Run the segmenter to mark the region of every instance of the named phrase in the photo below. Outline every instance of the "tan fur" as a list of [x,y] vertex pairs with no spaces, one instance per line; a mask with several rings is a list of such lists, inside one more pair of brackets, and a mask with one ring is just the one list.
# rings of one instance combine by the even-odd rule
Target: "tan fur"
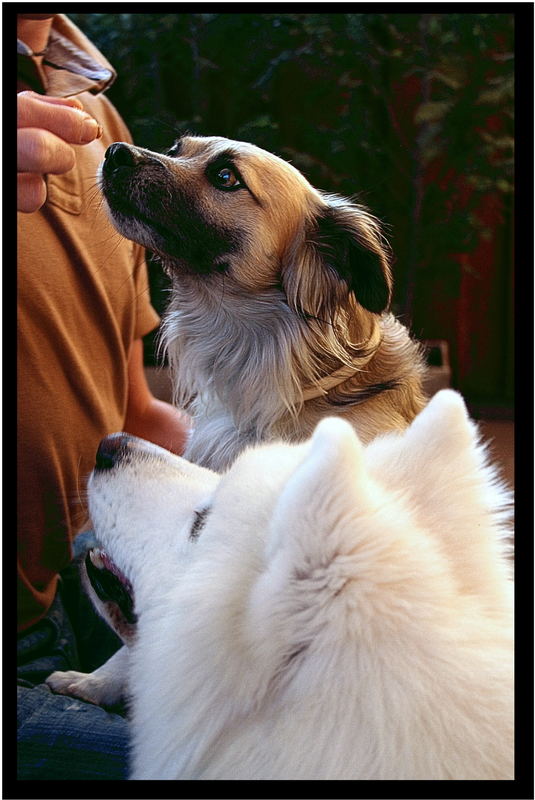
[[[215,469],[226,468],[245,445],[282,436],[296,442],[309,435],[321,417],[336,414],[350,420],[365,443],[384,431],[406,427],[426,402],[421,387],[423,368],[419,347],[388,310],[392,287],[388,248],[377,220],[363,207],[344,198],[319,192],[291,164],[250,144],[221,138],[185,136],[165,156],[121,143],[108,153],[102,172],[102,186],[115,225],[124,235],[142,243],[158,254],[174,282],[171,302],[164,324],[164,343],[174,375],[177,403],[191,410],[196,428],[185,456]],[[344,366],[355,366],[352,375],[324,392],[321,382]],[[239,185],[220,187],[221,168],[229,167]],[[379,326],[380,342],[376,348],[368,347]]]

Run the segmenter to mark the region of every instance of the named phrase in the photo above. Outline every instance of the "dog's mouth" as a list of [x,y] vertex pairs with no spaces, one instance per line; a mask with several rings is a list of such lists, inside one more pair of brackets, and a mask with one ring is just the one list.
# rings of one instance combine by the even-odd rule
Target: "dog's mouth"
[[112,603],[117,607],[125,622],[133,626],[137,621],[137,616],[134,611],[134,595],[132,585],[106,552],[99,548],[93,548],[86,553],[85,564],[88,578],[95,593],[100,600],[105,603]]

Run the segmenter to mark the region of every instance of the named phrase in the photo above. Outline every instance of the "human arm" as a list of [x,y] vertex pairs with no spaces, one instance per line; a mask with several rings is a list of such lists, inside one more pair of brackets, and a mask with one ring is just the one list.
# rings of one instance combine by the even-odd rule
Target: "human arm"
[[156,398],[152,394],[146,380],[143,364],[143,344],[141,339],[137,339],[132,344],[128,360],[128,375],[129,383],[127,412],[124,427],[125,431],[159,445],[179,455],[183,453],[191,427],[191,423],[188,416],[171,405]]

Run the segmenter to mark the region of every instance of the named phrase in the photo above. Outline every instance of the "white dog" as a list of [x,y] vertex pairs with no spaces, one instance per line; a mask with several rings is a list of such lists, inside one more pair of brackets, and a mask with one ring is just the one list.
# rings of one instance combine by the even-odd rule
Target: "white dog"
[[245,451],[222,477],[143,441],[121,434],[104,440],[89,486],[90,510],[102,548],[88,556],[89,576],[102,600],[97,602],[131,643],[129,677],[133,738],[133,779],[207,779],[508,780],[513,778],[513,730],[511,584],[504,540],[509,533],[510,495],[499,483],[458,394],[446,390],[436,395],[405,432],[387,434],[364,447],[349,423],[333,417],[320,422],[310,441],[299,445],[269,444]]

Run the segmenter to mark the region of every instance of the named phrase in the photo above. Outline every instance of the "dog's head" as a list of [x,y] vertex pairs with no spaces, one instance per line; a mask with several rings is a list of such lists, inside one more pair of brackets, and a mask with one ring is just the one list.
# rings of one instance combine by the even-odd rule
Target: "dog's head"
[[[460,397],[449,390],[437,395],[404,433],[379,438],[364,448],[352,428],[339,418],[322,420],[310,441],[297,445],[275,443],[244,451],[226,474],[218,475],[141,440],[121,434],[103,441],[89,485],[90,510],[96,533],[106,552],[93,551],[92,562],[122,609],[131,612],[121,593],[133,591],[138,619],[132,657],[135,777],[352,777],[411,777],[421,761],[420,775],[442,763],[444,743],[474,729],[473,706],[480,698],[508,694],[501,670],[507,645],[507,572],[497,539],[505,529],[503,507],[509,498],[497,484]],[[449,777],[471,776],[473,757],[460,748],[459,769],[448,763]],[[493,738],[494,724],[483,723],[472,739],[476,754],[488,756],[479,734]],[[501,733],[496,731],[493,753],[504,749]],[[398,753],[401,720],[408,732]],[[437,744],[429,731],[444,731]],[[384,741],[392,729],[392,748]]]
[[[327,568],[344,550],[353,551],[370,522],[370,541],[387,542],[393,537],[388,520],[400,515],[397,524],[399,535],[405,525],[449,551],[459,550],[459,580],[475,585],[486,577],[469,573],[482,557],[475,554],[489,545],[488,523],[493,523],[495,507],[508,500],[487,460],[486,449],[479,445],[477,432],[459,395],[448,389],[437,394],[405,432],[381,436],[364,448],[348,422],[333,418],[319,423],[312,438],[302,444],[270,443],[246,449],[227,472],[220,474],[189,462],[151,443],[121,432],[105,438],[99,447],[95,468],[88,482],[89,508],[95,531],[107,554],[93,559],[102,575],[112,571],[126,590],[142,596],[142,603],[153,603],[164,587],[176,586],[192,563],[214,557],[214,571],[222,557],[245,562],[243,553],[248,550],[259,575],[270,566],[271,557],[281,548],[297,548],[291,556]],[[131,623],[142,608],[134,607],[131,598],[123,604],[123,616]],[[239,582],[240,565],[235,564],[229,579],[232,584]],[[480,524],[474,526],[474,517],[480,514]]]
[[339,197],[320,193],[291,164],[251,144],[215,137],[182,136],[165,155],[120,142],[109,146],[101,172],[102,187],[114,224],[123,235],[158,253],[170,273],[207,277],[223,273],[243,289],[256,292],[280,287],[295,310],[313,316],[332,316],[339,305],[351,294],[368,311],[379,314],[388,307],[392,290],[387,248],[378,223],[363,207]]

